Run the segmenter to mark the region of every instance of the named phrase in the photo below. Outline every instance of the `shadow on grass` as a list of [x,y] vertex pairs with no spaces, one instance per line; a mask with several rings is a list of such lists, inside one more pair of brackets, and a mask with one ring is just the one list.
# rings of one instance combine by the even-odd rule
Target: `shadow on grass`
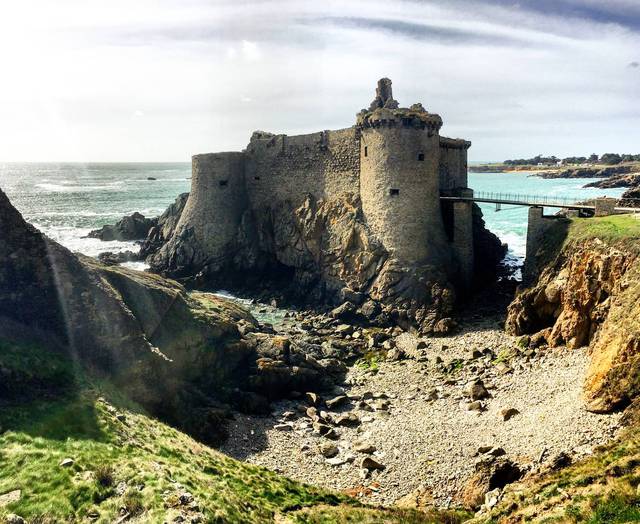
[[65,395],[55,400],[36,400],[26,403],[15,404],[5,403],[0,403],[0,425],[4,431],[9,431],[26,434],[30,436],[62,441],[70,438],[76,440],[92,440],[100,442],[108,441],[107,434],[100,424],[98,414],[93,401],[85,394],[74,393]]

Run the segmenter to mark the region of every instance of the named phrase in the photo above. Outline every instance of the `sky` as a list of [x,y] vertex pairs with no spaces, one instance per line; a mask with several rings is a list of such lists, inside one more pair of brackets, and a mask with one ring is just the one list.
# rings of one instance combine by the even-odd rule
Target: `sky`
[[356,113],[372,101],[377,79],[389,76],[401,107],[421,101],[428,111],[440,114],[444,120],[443,135],[471,139],[470,160],[487,161],[554,153],[559,157],[609,152],[640,153],[640,1],[632,0],[142,0],[2,0],[0,8],[0,161],[189,161],[191,154],[244,149],[254,129],[290,135],[353,126]]

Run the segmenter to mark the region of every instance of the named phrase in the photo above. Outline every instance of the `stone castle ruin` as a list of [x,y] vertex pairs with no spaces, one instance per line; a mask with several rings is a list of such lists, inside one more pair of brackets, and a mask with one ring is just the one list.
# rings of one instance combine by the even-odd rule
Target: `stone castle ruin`
[[354,127],[295,136],[256,131],[244,151],[194,155],[192,189],[172,236],[150,259],[152,269],[179,278],[187,278],[210,287],[275,291],[299,302],[333,305],[345,303],[346,310],[371,319],[418,326],[425,331],[446,331],[456,294],[465,292],[473,282],[475,251],[500,244],[484,228],[480,212],[470,201],[442,202],[439,196],[467,194],[467,151],[471,142],[439,136],[442,119],[417,104],[403,109],[393,97],[390,79],[379,80],[374,101],[358,114]]

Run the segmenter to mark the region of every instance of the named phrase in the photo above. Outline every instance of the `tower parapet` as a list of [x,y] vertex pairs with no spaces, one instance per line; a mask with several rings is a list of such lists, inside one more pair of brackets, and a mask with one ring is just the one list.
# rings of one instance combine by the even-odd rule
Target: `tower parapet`
[[439,177],[440,141],[438,133],[443,123],[439,115],[428,113],[421,104],[415,104],[409,108],[398,108],[392,97],[391,82],[387,79],[381,79],[376,90],[376,97],[369,110],[363,110],[357,116],[357,126],[360,131],[361,152],[360,191],[363,213],[370,227],[382,241],[385,248],[403,263],[442,263],[449,252],[440,210]]

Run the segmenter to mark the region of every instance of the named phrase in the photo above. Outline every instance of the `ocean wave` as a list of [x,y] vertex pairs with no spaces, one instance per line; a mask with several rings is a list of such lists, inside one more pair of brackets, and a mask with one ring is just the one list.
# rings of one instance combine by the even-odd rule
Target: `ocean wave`
[[124,189],[124,181],[118,181],[106,184],[90,185],[78,185],[74,183],[66,183],[64,181],[56,183],[44,182],[35,184],[35,187],[37,187],[48,192],[61,193],[82,193],[98,191],[116,191]]

